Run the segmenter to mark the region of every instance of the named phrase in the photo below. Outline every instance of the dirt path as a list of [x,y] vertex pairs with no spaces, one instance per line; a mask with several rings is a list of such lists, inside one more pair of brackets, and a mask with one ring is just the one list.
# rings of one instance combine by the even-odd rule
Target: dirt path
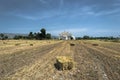
[[[113,49],[115,48],[110,49],[109,47],[101,46],[103,45],[98,46],[94,46],[90,44],[84,44],[84,42],[82,41],[64,41],[59,43],[43,46],[24,51],[21,51],[13,54],[5,55],[0,56],[1,57],[0,60],[0,74],[1,80],[7,79],[8,80],[119,80],[120,78],[120,55],[119,51]],[[75,62],[75,67],[71,70],[60,71],[55,68],[56,58],[56,56],[72,56]],[[72,46],[70,45],[71,43],[76,45]]]

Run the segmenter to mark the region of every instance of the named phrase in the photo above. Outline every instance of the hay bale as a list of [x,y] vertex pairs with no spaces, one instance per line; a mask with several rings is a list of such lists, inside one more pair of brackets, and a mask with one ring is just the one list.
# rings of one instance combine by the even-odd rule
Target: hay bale
[[19,46],[20,44],[21,43],[16,43],[15,46]]
[[33,44],[30,44],[30,46],[33,46]]
[[75,46],[75,44],[74,43],[70,43],[70,46]]
[[99,44],[91,44],[94,46],[99,46]]
[[3,44],[8,44],[5,42],[3,42]]
[[69,70],[73,68],[74,64],[74,62],[72,58],[71,57],[61,56],[57,56],[56,59],[57,65],[57,69],[62,70]]

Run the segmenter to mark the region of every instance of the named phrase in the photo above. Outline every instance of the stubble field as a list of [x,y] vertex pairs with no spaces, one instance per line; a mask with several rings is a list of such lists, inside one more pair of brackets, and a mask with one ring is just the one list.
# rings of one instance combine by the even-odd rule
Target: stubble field
[[[95,40],[88,40],[72,41],[46,40],[42,41],[36,40],[1,40],[0,43],[0,80],[120,80],[120,43],[111,42],[107,42]],[[66,70],[62,71],[61,70],[57,70],[55,66],[56,60],[56,56],[69,56],[73,58],[75,62],[75,64],[74,68],[70,70]],[[73,46],[69,45],[71,44],[76,44]]]

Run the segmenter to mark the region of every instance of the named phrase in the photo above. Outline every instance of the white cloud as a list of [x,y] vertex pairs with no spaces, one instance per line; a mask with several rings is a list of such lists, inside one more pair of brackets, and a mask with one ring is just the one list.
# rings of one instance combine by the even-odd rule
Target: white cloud
[[15,12],[10,12],[9,15],[15,16],[26,19],[31,20],[39,20],[51,18],[55,17],[59,17],[66,16],[66,13],[64,12],[58,12],[51,10],[50,9],[49,13],[45,12],[39,13],[39,12],[35,14],[31,14],[31,15],[21,13]]
[[68,14],[72,16],[71,17],[85,16],[96,16],[109,15],[113,14],[120,13],[120,9],[119,8],[107,10],[101,10],[97,11],[94,9],[98,6],[95,5],[91,5],[93,6],[84,6],[79,9],[73,10],[72,9],[72,14]]

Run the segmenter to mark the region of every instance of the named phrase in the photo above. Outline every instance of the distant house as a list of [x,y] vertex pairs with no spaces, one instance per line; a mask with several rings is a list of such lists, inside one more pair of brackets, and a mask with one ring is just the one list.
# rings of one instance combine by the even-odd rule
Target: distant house
[[75,40],[75,38],[71,33],[67,32],[63,31],[65,32],[60,33],[59,35],[59,39],[62,40]]

